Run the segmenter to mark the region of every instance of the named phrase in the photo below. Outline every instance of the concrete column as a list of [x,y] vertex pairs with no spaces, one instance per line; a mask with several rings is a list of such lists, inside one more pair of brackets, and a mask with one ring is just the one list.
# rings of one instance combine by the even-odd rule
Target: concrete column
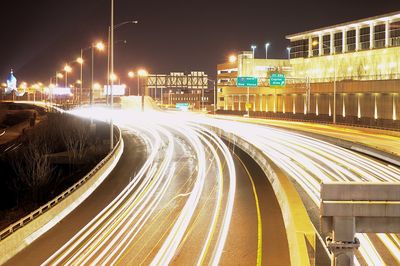
[[332,56],[335,52],[334,37],[334,33],[333,30],[330,34],[330,53]]
[[344,94],[343,94],[342,99],[343,100],[342,105],[342,117],[346,117],[346,108],[345,99],[346,95]]
[[345,29],[343,29],[342,34],[342,53],[346,53],[347,51],[347,30]]
[[375,46],[374,42],[375,38],[374,33],[375,33],[374,29],[374,25],[372,22],[370,25],[370,49],[373,49]]
[[[333,217],[333,243],[355,243],[355,217]],[[332,261],[332,265],[341,266],[350,266],[354,265],[354,255],[355,249],[351,247],[347,248],[333,248],[332,251],[333,256]]]
[[239,95],[238,108],[239,111],[241,111],[241,95]]
[[311,35],[308,39],[308,57],[312,57],[312,38]]
[[293,108],[292,112],[294,113],[292,114],[296,114],[296,94],[295,94],[291,97],[293,97],[293,107],[291,108]]
[[321,57],[324,53],[323,44],[323,36],[321,33],[319,36],[319,54]]
[[385,22],[385,47],[389,47],[390,33],[390,24],[388,20],[386,21]]
[[360,50],[360,28],[361,27],[357,26],[356,27],[355,31],[356,29],[355,44],[355,50],[358,51]]

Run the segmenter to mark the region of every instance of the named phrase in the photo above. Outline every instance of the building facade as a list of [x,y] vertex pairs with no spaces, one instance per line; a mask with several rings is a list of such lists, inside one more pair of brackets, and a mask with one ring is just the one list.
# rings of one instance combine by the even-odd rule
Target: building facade
[[[237,62],[218,65],[218,109],[222,111],[238,112],[246,110],[247,94],[245,89],[236,87],[236,77],[246,75],[254,75],[260,79],[259,87],[250,90],[249,101],[251,105],[251,111],[263,116],[278,116],[333,121],[333,114],[339,122],[350,123],[360,123],[381,126],[398,127],[398,120],[400,113],[400,12],[383,15],[350,22],[287,36],[290,43],[290,59],[280,60],[252,59],[252,52],[244,52],[239,55]],[[273,72],[284,73],[287,79],[286,86],[278,89],[271,88],[268,83],[269,77]]]
[[147,76],[146,83],[146,94],[152,97],[163,106],[173,107],[178,103],[188,103],[191,109],[200,109],[209,106],[213,103],[213,89],[209,89],[209,82],[208,75],[203,72],[197,71],[191,71],[190,73],[186,74],[182,72],[172,72],[168,75],[164,74],[151,74]]

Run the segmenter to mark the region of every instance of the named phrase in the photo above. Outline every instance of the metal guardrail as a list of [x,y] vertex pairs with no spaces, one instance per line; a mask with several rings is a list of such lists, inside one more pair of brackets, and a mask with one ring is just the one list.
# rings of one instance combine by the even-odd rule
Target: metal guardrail
[[46,212],[53,207],[73,193],[76,190],[84,184],[95,174],[114,156],[116,151],[120,145],[122,136],[121,131],[118,127],[115,127],[120,134],[116,134],[118,137],[118,141],[111,152],[86,175],[85,176],[63,192],[61,193],[52,200],[45,204],[16,222],[13,223],[9,226],[0,232],[0,241],[11,235],[13,233],[38,217],[42,214]]

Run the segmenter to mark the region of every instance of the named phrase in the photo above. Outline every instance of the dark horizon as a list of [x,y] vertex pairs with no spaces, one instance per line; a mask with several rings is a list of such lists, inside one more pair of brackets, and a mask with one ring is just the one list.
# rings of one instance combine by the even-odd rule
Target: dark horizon
[[[400,10],[400,2],[393,0],[383,4],[379,2],[363,2],[361,7],[359,1],[335,1],[330,7],[318,1],[286,1],[285,5],[274,4],[268,1],[247,1],[245,5],[224,1],[180,1],[176,0],[158,3],[134,3],[130,1],[116,0],[116,24],[128,20],[137,19],[140,24],[121,27],[116,33],[115,40],[127,40],[126,46],[121,43],[116,45],[116,72],[125,78],[127,70],[143,67],[154,73],[203,71],[214,77],[217,64],[225,61],[230,53],[250,49],[251,44],[257,44],[256,57],[265,57],[264,44],[268,41],[271,45],[268,51],[270,58],[286,58],[286,48],[288,44],[285,35]],[[0,18],[3,37],[1,53],[2,62],[0,72],[2,83],[12,67],[19,81],[34,82],[38,81],[47,82],[56,70],[61,70],[63,64],[75,60],[79,55],[80,48],[86,47],[96,40],[106,41],[109,21],[109,0],[70,1],[62,0],[57,2],[48,0],[26,2],[21,0],[4,2],[2,10],[9,10]],[[101,82],[105,79],[106,54],[96,55],[95,79]],[[85,71],[85,83],[90,71],[86,63]],[[78,78],[77,71],[71,74],[71,81]],[[90,60],[90,53],[85,53],[86,62]]]

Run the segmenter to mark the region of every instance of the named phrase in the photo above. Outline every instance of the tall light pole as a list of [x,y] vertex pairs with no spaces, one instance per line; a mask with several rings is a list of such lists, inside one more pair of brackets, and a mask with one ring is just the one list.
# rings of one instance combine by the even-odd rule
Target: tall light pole
[[92,107],[94,99],[93,89],[94,81],[94,53],[96,48],[99,51],[103,51],[104,49],[105,48],[103,43],[102,42],[98,42],[93,44],[92,44],[90,48],[91,50],[91,80],[90,97],[90,106]]
[[83,62],[84,64],[83,55],[83,49],[81,49],[80,52],[80,57],[76,60],[80,65],[80,88],[79,105],[83,104],[82,103],[82,99],[83,87]]
[[266,59],[268,59],[268,49],[270,45],[270,43],[266,43],[265,45],[266,55]]
[[[135,73],[133,71],[129,71],[128,73],[128,77],[132,80],[135,76]],[[131,92],[131,87],[129,84],[128,89],[128,96],[130,96]],[[131,84],[133,83],[131,82],[130,82]]]
[[216,112],[216,104],[217,106],[216,99],[216,81],[211,79],[208,79],[209,82],[213,83],[213,98],[214,104],[213,113],[215,116]]
[[291,54],[290,56],[291,51],[291,47],[287,47],[286,50],[287,48],[288,56],[288,60],[292,59],[291,58]]
[[258,47],[255,45],[251,45],[252,52],[253,58],[254,60],[255,56],[255,49]]
[[[138,80],[140,80],[140,77],[145,77],[149,74],[148,73],[145,69],[139,69],[138,72]],[[144,100],[145,92],[143,87],[142,94],[141,105],[142,113],[144,110]],[[138,88],[138,92],[140,90],[139,86]]]
[[[110,69],[112,74],[114,74],[114,0],[111,0],[111,10],[110,37]],[[114,83],[113,79],[111,79],[110,98],[111,115],[110,116],[110,150],[112,150],[114,145],[113,135],[113,120],[112,116],[113,106],[113,83]]]
[[[109,26],[108,29],[108,39],[107,64],[107,88],[106,97],[108,97],[108,91],[110,82],[110,78],[109,77],[111,76],[110,69],[110,59],[111,41],[111,26]],[[113,30],[115,30],[127,24],[136,24],[139,22],[135,20],[129,20],[131,21],[126,21],[113,26]],[[107,100],[107,105],[108,103],[108,98]],[[125,43],[127,42],[125,41],[124,41]]]
[[72,70],[72,69],[67,63],[64,68],[65,74],[65,86],[67,89],[68,85],[68,72],[69,74]]

